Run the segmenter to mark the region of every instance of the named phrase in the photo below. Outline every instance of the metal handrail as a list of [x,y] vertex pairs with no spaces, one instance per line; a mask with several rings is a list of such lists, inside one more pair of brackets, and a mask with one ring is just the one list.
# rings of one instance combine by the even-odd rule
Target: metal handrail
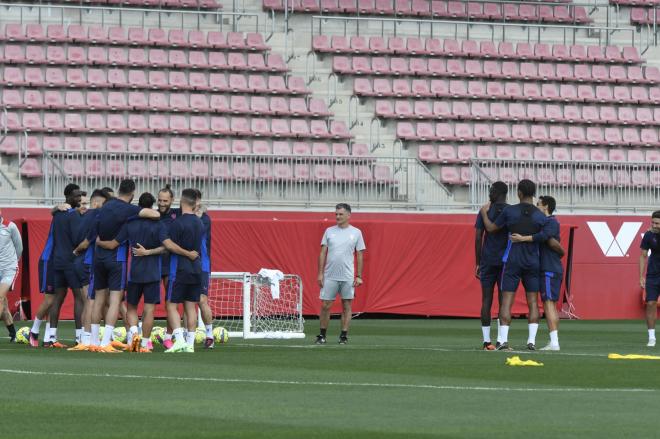
[[[458,33],[458,26],[472,26],[482,24],[491,27],[491,40],[495,40],[495,28],[501,28],[503,38],[505,38],[505,29],[515,27],[522,27],[527,29],[529,42],[531,41],[532,31],[538,31],[539,37],[541,31],[551,29],[569,31],[573,31],[573,41],[575,41],[575,34],[579,31],[590,30],[606,36],[605,41],[599,36],[599,45],[607,45],[610,40],[610,32],[630,33],[630,46],[641,47],[641,34],[639,38],[639,44],[635,44],[635,29],[628,27],[594,26],[527,23],[489,22],[483,22],[447,20],[375,17],[369,16],[365,17],[333,16],[313,15],[311,19],[311,35],[328,35],[323,30],[323,23],[330,21],[340,22],[344,24],[344,35],[347,36],[346,27],[347,23],[373,22],[382,24],[387,23],[397,26],[405,23],[418,25],[418,29],[425,25],[430,26],[429,36],[433,38],[433,30],[435,26],[440,26],[446,29],[453,26],[456,30],[455,34]],[[318,33],[315,25],[318,21]]]
[[[381,123],[379,118],[374,116],[371,120],[370,123],[369,137],[370,151],[372,153],[381,146],[380,139],[380,129]],[[374,140],[374,122],[378,123],[375,133],[375,143]]]
[[[51,10],[78,11],[77,23],[83,24],[83,12],[96,11],[101,13],[101,25],[105,25],[105,13],[112,14],[118,14],[120,26],[124,21],[124,15],[133,15],[140,14],[143,27],[146,14],[158,14],[158,27],[162,27],[161,18],[164,13],[168,18],[175,14],[181,15],[181,28],[185,28],[183,21],[184,16],[192,16],[196,17],[198,30],[200,27],[200,18],[203,16],[215,16],[216,23],[220,23],[220,27],[222,30],[222,18],[230,17],[232,24],[232,31],[238,31],[238,21],[243,18],[253,18],[255,21],[255,31],[260,32],[259,21],[260,13],[248,12],[230,12],[214,10],[206,10],[202,11],[196,10],[165,9],[153,8],[132,8],[101,6],[90,6],[43,4],[7,3],[0,2],[0,8],[20,8],[20,21],[22,24],[25,20],[23,11],[27,8],[32,9],[36,8],[39,12],[38,22],[46,21],[46,17],[42,17],[42,10],[48,11],[47,17],[50,22],[52,19]],[[60,24],[65,25],[65,20],[72,20],[73,16],[61,14]],[[274,32],[274,28],[267,40],[271,37]]]
[[359,99],[356,95],[352,95],[349,99],[348,106],[348,113],[349,129],[351,129],[358,124],[359,116],[358,118],[359,106]]
[[[316,75],[316,57],[314,51],[310,50],[306,55],[305,68],[305,73],[306,85],[310,85],[314,80],[318,79]],[[309,67],[311,63],[311,68]],[[310,72],[311,69],[311,74]]]
[[338,100],[337,95],[338,83],[339,79],[335,73],[331,73],[328,75],[327,94],[328,109],[332,107]]

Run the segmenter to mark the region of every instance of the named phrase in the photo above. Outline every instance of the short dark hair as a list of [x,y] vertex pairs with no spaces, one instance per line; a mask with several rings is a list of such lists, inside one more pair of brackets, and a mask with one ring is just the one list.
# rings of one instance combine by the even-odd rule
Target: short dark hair
[[535,183],[528,179],[524,179],[519,182],[517,190],[521,193],[523,197],[533,197],[536,193],[536,187]]
[[494,201],[501,197],[506,197],[508,190],[508,186],[504,182],[500,181],[495,181],[491,186],[489,192],[489,196],[495,199],[490,201]]
[[145,192],[139,197],[138,205],[142,208],[152,208],[155,202],[156,201],[154,196],[150,193],[149,192]]
[[70,183],[69,185],[68,183],[64,189],[64,194],[65,198],[69,197],[69,196],[74,190],[78,190],[80,189],[79,185],[74,183]]
[[660,218],[660,210],[658,210],[653,212],[651,217],[652,219],[659,218]]
[[189,188],[182,190],[181,197],[181,203],[187,204],[189,206],[194,208],[197,201],[197,194],[196,189]]
[[548,213],[553,214],[556,208],[556,200],[551,196],[544,195],[539,197],[539,201],[545,206],[548,208]]
[[349,204],[345,203],[339,203],[335,206],[335,210],[343,209],[347,211],[349,213],[351,213],[351,207]]
[[202,199],[202,194],[201,190],[197,189],[195,189],[197,195],[197,199],[199,200]]
[[92,193],[90,198],[98,198],[96,197],[104,198],[106,201],[112,197],[104,190],[106,189],[95,189]]
[[136,186],[134,180],[130,179],[124,179],[126,180],[122,180],[119,186],[119,194],[122,195],[126,195],[131,194],[135,192]]
[[101,190],[105,192],[105,193],[111,197],[112,197],[112,194],[114,194],[114,189],[113,189],[109,187],[103,187]]
[[170,184],[166,184],[162,189],[160,189],[159,193],[165,192],[169,194],[172,199],[174,199],[174,194],[171,188]]

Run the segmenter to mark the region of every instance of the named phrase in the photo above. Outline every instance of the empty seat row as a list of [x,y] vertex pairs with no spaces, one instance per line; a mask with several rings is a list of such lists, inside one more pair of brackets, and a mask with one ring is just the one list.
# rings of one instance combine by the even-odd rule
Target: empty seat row
[[47,26],[44,31],[44,26],[40,24],[21,25],[11,23],[0,29],[0,42],[5,41],[29,42],[72,43],[84,45],[103,45],[150,46],[221,49],[256,51],[263,51],[271,49],[265,44],[262,34],[254,33],[203,31],[194,30],[151,28],[152,29],[71,25],[67,26],[52,24]]
[[[284,158],[293,156],[302,158],[325,157],[331,156],[340,159],[369,159],[370,153],[366,144],[354,144],[350,146],[346,143],[298,142],[233,139],[224,138],[220,139],[172,137],[133,137],[69,136],[46,136],[29,135],[26,150],[28,156],[42,155],[44,151],[88,152],[133,153],[151,153],[156,154],[165,153],[186,154],[243,155],[272,155]],[[18,137],[9,135],[0,145],[0,153],[15,155],[19,153],[20,144]]]
[[40,67],[16,67],[6,66],[1,68],[0,85],[16,86],[49,87],[98,88],[147,89],[172,90],[191,90],[238,93],[297,94],[310,94],[303,77],[234,73],[230,74],[220,73],[173,71],[168,72],[156,70],[149,71],[132,69],[127,71],[121,69],[75,68],[66,69],[49,67],[44,69]]
[[422,39],[422,38],[383,37],[337,36],[315,35],[312,41],[312,48],[316,51],[322,53],[349,54],[386,54],[461,57],[472,58],[524,60],[537,60],[559,62],[629,63],[634,64],[643,62],[635,47],[624,47],[623,50],[618,46],[570,45],[538,43],[520,43],[514,44],[507,41],[496,42],[490,41],[464,40],[460,41],[447,39],[443,40],[435,38]]
[[[486,175],[489,181],[499,180],[508,183],[515,183],[523,179],[531,179],[541,185],[616,187],[660,187],[660,171],[644,169],[608,168],[593,169],[545,168],[521,168],[517,170],[509,167],[496,168],[490,167],[481,167],[481,172]],[[439,172],[440,180],[444,183],[453,185],[468,184],[472,181],[472,171],[470,167],[441,166]]]
[[156,111],[207,113],[222,113],[264,115],[277,115],[301,117],[327,117],[332,115],[322,99],[314,98],[307,99],[303,97],[259,96],[232,95],[193,93],[192,94],[175,92],[169,93],[133,91],[123,91],[65,90],[46,90],[30,89],[24,90],[4,88],[0,94],[0,106],[9,109],[25,109],[36,110],[43,109],[62,110],[67,109],[71,110]]
[[[163,8],[168,9],[194,9],[215,10],[222,9],[222,4],[217,0],[85,0],[84,4],[89,5],[94,5],[114,7],[152,8],[157,9]],[[80,1],[66,0],[56,0],[51,3],[60,4],[71,4],[80,5]],[[21,3],[32,3],[33,1],[21,1]]]
[[287,72],[288,68],[282,57],[277,54],[273,54],[233,52],[226,53],[215,51],[207,52],[196,50],[161,49],[127,48],[119,47],[115,48],[71,46],[65,47],[57,45],[30,45],[6,44],[0,46],[0,63],[39,65],[43,64],[54,65],[105,65],[134,67],[202,69],[277,72]]
[[286,3],[282,0],[263,0],[263,9],[268,11],[272,10],[278,12],[284,11],[285,3],[294,11],[300,11],[308,13],[353,14],[386,16],[393,15],[422,17],[440,19],[449,19],[487,21],[543,22],[548,23],[591,23],[585,7],[562,5],[555,6],[549,5],[536,5],[529,3],[519,4],[515,2],[508,3],[472,2],[436,0],[290,0]]
[[376,116],[387,118],[410,119],[435,119],[513,121],[528,121],[579,124],[638,125],[649,125],[660,124],[660,107],[651,108],[647,107],[623,107],[584,105],[562,105],[556,104],[487,102],[479,101],[470,102],[462,101],[434,101],[418,100],[413,102],[406,100],[377,100],[375,108]]
[[638,6],[645,7],[649,8],[660,4],[660,0],[609,0],[609,4],[623,6]]
[[[62,169],[69,177],[98,177],[109,176],[118,177],[129,176],[133,178],[182,178],[249,181],[256,180],[266,181],[331,182],[362,182],[393,183],[391,171],[387,165],[374,165],[373,168],[367,165],[336,164],[282,163],[252,163],[248,161],[199,160],[183,161],[147,160],[136,158],[126,160],[110,159],[106,160],[90,159],[83,160],[71,158],[62,160]],[[20,172],[26,176],[41,176],[41,167],[36,158],[29,158]]]
[[609,82],[628,83],[645,83],[654,84],[660,82],[660,70],[656,67],[624,66],[618,65],[549,63],[528,62],[463,59],[397,57],[335,56],[333,60],[333,71],[340,74],[367,75],[406,75],[452,77],[502,79],[512,79],[530,81]]
[[630,14],[631,24],[636,25],[641,25],[652,24],[655,22],[660,22],[660,11],[656,8],[632,8]]
[[525,101],[537,101],[579,103],[660,104],[660,86],[639,85],[583,84],[559,83],[516,82],[469,80],[426,79],[390,78],[367,78],[359,77],[354,79],[353,90],[356,96],[377,97],[445,98],[449,97],[461,99],[487,99]]
[[460,123],[398,122],[396,129],[396,134],[399,139],[425,142],[430,141],[447,142],[528,143],[586,145],[638,146],[656,147],[660,145],[657,128],[609,127],[592,126],[586,127],[580,126],[511,124],[503,123]]
[[418,148],[418,158],[424,162],[435,163],[468,163],[474,159],[488,159],[538,161],[608,162],[625,162],[641,164],[646,163],[660,163],[660,151],[656,149],[627,149],[612,148],[608,150],[604,148],[562,147],[530,146],[526,145],[520,146],[500,145],[496,146],[486,145],[458,145],[442,144],[438,145],[430,144],[420,144]]
[[[109,114],[89,113],[85,115],[78,113],[43,113],[26,112],[21,115],[10,111],[7,115],[6,126],[9,131],[54,132],[131,133],[155,133],[232,135],[254,137],[286,137],[340,139],[349,139],[351,136],[344,122],[336,121],[293,119],[273,119],[257,118],[227,117],[195,115],[188,117],[184,115],[176,115],[152,114],[148,116],[140,114]],[[3,123],[4,115],[0,121],[0,127]]]

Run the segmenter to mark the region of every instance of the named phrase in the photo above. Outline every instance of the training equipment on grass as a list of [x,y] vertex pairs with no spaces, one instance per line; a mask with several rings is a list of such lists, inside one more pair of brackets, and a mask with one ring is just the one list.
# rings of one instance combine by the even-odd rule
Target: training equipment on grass
[[221,327],[217,327],[213,329],[213,336],[216,343],[227,343],[229,339],[229,334],[225,328]]
[[151,333],[150,338],[153,344],[162,345],[163,341],[164,341],[165,329],[161,327],[157,326],[153,327]]
[[22,344],[28,344],[29,340],[30,327],[22,327],[17,331],[16,336],[16,342]]
[[125,328],[126,327],[117,327],[113,329],[113,333],[112,336],[113,340],[122,343],[126,343],[127,336],[127,332]]
[[104,336],[105,328],[104,326],[100,326],[99,329],[99,340],[102,341]]
[[302,281],[298,275],[286,274],[279,284],[279,296],[272,294],[269,280],[258,275],[245,272],[222,273],[215,272],[210,275],[208,302],[214,316],[213,327],[221,326],[227,329],[229,337],[256,338],[304,338],[304,332],[302,312]]
[[204,342],[206,337],[206,333],[204,328],[197,328],[195,334],[195,343],[200,344]]
[[619,360],[660,360],[660,356],[647,355],[631,354],[624,355],[613,353],[608,354],[608,359]]
[[511,366],[544,366],[544,364],[543,363],[532,360],[523,360],[518,356],[512,356],[514,357],[507,358],[506,361],[506,365]]

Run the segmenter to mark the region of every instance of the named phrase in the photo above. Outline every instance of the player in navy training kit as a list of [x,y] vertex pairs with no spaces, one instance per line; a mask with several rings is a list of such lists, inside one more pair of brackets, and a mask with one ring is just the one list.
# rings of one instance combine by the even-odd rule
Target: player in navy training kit
[[652,213],[651,222],[651,228],[643,236],[640,247],[641,251],[639,262],[640,278],[639,282],[642,289],[646,290],[646,317],[648,333],[648,340],[647,347],[654,347],[656,344],[656,339],[655,328],[657,312],[657,302],[660,295],[660,211],[656,211]]
[[553,214],[556,208],[556,200],[550,196],[540,196],[537,205],[547,218],[545,233],[550,238],[545,242],[539,241],[543,234],[522,236],[518,234],[511,234],[511,242],[531,242],[536,241],[540,242],[540,290],[551,342],[540,350],[560,350],[558,338],[558,328],[559,320],[556,305],[560,295],[563,272],[561,260],[565,252],[560,244],[560,225],[556,218]]
[[504,229],[509,235],[515,233],[522,235],[529,235],[540,234],[537,242],[514,243],[509,239],[503,258],[503,265],[501,285],[503,291],[500,309],[500,327],[498,333],[497,350],[510,350],[508,343],[508,333],[511,320],[511,310],[517,289],[521,280],[525,289],[529,312],[528,319],[528,325],[529,333],[527,345],[528,350],[534,350],[539,316],[537,302],[537,296],[540,290],[540,254],[538,242],[544,242],[548,239],[544,229],[547,222],[546,217],[533,204],[536,187],[532,181],[526,179],[519,181],[517,193],[521,203],[505,208],[493,224],[488,217],[487,213],[490,207],[490,203],[482,207],[481,212],[486,230],[491,233]]
[[[127,298],[128,307],[127,318],[130,327],[128,334],[129,352],[152,352],[149,342],[154,319],[154,309],[156,304],[160,303],[161,255],[165,250],[160,241],[161,230],[164,226],[161,222],[148,219],[138,218],[130,219],[124,224],[116,237],[111,242],[101,241],[97,242],[98,246],[110,250],[118,247],[123,243],[127,242],[132,251],[132,256],[128,275]],[[139,198],[139,206],[146,209],[150,209],[156,201],[152,194],[145,192]],[[138,331],[138,305],[142,297],[144,297],[142,345]]]
[[[120,305],[126,280],[127,247],[123,246],[113,250],[107,250],[97,246],[95,253],[93,273],[96,296],[92,315],[91,334],[91,344],[95,346],[99,343],[98,338],[102,312],[107,301],[110,301],[105,318],[105,331],[98,350],[105,352],[117,352],[110,344]],[[98,213],[97,228],[99,241],[110,241],[115,238],[126,221],[130,218],[145,218],[156,220],[161,218],[156,210],[143,208],[130,204],[134,197],[135,185],[134,180],[123,180],[120,185],[117,197],[105,203]]]
[[202,205],[202,192],[196,189],[198,198],[195,212],[202,222],[204,227],[204,231],[200,255],[202,267],[202,288],[200,298],[199,307],[202,320],[205,326],[206,336],[204,345],[205,349],[214,349],[213,327],[212,323],[213,317],[212,311],[208,303],[208,293],[210,281],[211,265],[210,255],[211,253],[211,221],[209,216],[206,212],[206,207]]
[[[183,189],[181,197],[181,204],[182,215],[173,222],[168,230],[162,229],[161,241],[170,254],[170,273],[167,294],[167,301],[168,321],[173,330],[175,341],[171,348],[164,352],[194,352],[194,343],[197,318],[197,305],[199,301],[202,287],[201,280],[202,270],[200,256],[204,230],[203,222],[194,214],[197,203],[197,191],[193,189]],[[184,338],[177,306],[183,302],[188,332]]]
[[[82,285],[80,279],[75,270],[74,263],[75,257],[74,250],[77,245],[77,234],[82,218],[78,210],[82,198],[86,193],[75,189],[67,199],[67,204],[71,207],[66,211],[58,211],[54,213],[52,222],[53,240],[53,251],[52,255],[54,274],[55,299],[49,310],[50,317],[51,335],[50,340],[44,342],[44,346],[67,347],[57,341],[57,329],[60,311],[65,297],[69,288],[73,291],[75,302],[80,302],[82,298]],[[80,329],[81,323],[82,306],[78,306],[74,308],[76,329]]]
[[[52,237],[53,225],[51,220],[51,224],[45,245],[40,256],[38,266],[39,274],[39,289],[40,293],[44,294],[44,299],[41,303],[36,313],[29,337],[29,343],[31,347],[38,347],[38,337],[42,320],[46,317],[51,305],[55,299],[55,295],[52,258],[53,247],[54,243]],[[71,183],[64,188],[64,196],[66,200],[74,190],[79,190],[80,188],[77,184]],[[71,207],[67,204],[55,206],[52,211],[52,214],[60,210],[67,210]],[[50,338],[50,324],[47,323],[43,340],[47,342]]]
[[[478,213],[475,225],[476,232],[475,239],[475,251],[476,263],[475,274],[480,280],[482,291],[481,319],[484,350],[494,350],[495,346],[491,342],[490,332],[491,316],[494,288],[497,283],[498,290],[498,300],[501,304],[501,287],[500,282],[503,263],[502,258],[508,242],[508,235],[502,231],[491,233],[486,232],[480,212]],[[498,181],[491,185],[489,196],[491,206],[488,211],[489,220],[494,221],[508,205],[506,201],[508,189],[505,183]]]

